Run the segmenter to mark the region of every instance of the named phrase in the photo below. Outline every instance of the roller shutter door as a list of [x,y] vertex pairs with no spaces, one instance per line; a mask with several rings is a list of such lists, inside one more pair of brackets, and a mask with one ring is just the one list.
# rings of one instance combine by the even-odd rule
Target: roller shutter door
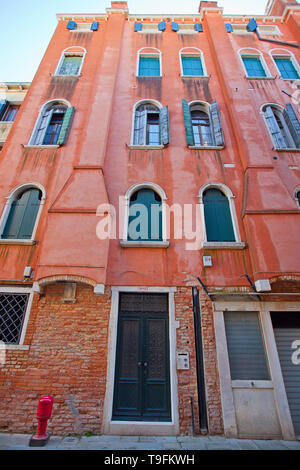
[[276,313],[271,316],[272,318],[275,338],[286,391],[292,419],[294,427],[295,435],[300,439],[300,312],[291,314],[287,313]]

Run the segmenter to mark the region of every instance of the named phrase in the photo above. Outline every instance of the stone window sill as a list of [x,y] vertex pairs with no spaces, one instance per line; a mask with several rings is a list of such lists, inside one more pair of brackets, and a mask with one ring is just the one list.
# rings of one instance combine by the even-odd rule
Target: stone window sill
[[260,77],[255,77],[245,76],[246,79],[251,80],[274,80],[277,78],[275,77],[270,76]]
[[36,240],[22,239],[0,239],[0,245],[6,244],[11,245],[34,245],[37,243]]
[[129,248],[134,247],[134,248],[138,247],[142,248],[140,247],[146,248],[144,247],[153,248],[168,248],[170,243],[167,241],[128,241],[124,240],[119,242],[122,247]]
[[157,149],[163,149],[164,147],[164,145],[130,145],[126,144],[129,149],[142,149],[146,150]]
[[181,78],[195,78],[200,79],[198,78],[203,79],[208,79],[211,77],[208,75],[185,75],[181,74]]
[[25,351],[29,350],[29,345],[10,344],[5,344],[4,342],[5,348],[5,350],[23,351]]
[[274,151],[281,152],[285,152],[300,153],[300,148],[273,148]]
[[225,146],[190,146],[190,145],[187,147],[193,150],[221,150],[225,148]]
[[57,145],[44,145],[41,144],[37,145],[23,145],[24,148],[38,148],[42,149],[49,148],[55,149],[53,148],[58,148],[61,146]]
[[235,249],[233,250],[240,249],[244,249],[246,246],[247,245],[243,242],[203,242],[202,247],[202,248],[211,249]]

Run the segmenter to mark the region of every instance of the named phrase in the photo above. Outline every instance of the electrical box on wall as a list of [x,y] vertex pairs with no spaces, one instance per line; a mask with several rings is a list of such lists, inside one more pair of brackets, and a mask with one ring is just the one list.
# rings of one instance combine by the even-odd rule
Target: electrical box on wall
[[203,266],[208,267],[212,267],[212,257],[210,256],[203,256]]
[[26,266],[24,270],[24,277],[29,277],[31,276],[32,268],[30,266]]
[[177,369],[180,370],[187,370],[190,368],[189,363],[189,353],[180,351],[178,351],[177,354]]

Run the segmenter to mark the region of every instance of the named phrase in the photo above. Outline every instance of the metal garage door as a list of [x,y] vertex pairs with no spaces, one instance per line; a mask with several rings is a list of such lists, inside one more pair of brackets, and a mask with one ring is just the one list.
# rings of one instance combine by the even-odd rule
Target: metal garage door
[[284,381],[288,400],[292,419],[296,436],[300,439],[300,312],[291,313],[285,312],[283,313],[277,312],[272,314],[272,320],[277,347]]

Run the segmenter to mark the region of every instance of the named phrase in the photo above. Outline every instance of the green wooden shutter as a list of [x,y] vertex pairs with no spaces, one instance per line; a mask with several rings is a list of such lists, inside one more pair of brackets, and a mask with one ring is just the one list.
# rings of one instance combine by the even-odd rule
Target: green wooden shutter
[[63,145],[66,141],[68,133],[72,120],[75,109],[74,107],[70,107],[66,110],[65,114],[61,129],[57,142],[58,145]]
[[30,239],[32,236],[32,234],[40,204],[40,191],[37,189],[33,189],[28,191],[29,195],[26,206],[24,211],[22,220],[20,225],[18,237],[20,239]]
[[137,32],[142,30],[142,23],[136,22],[134,26],[134,31]]
[[67,29],[71,30],[75,30],[77,27],[77,23],[74,21],[72,21],[70,20],[67,25]]
[[[158,195],[150,188],[144,188],[135,193],[131,199],[130,203],[128,224],[129,222],[128,240],[149,241],[162,241],[162,213],[161,209],[162,203]],[[139,210],[139,205],[142,208]]]
[[275,148],[287,148],[287,146],[283,137],[280,129],[277,123],[273,110],[271,106],[267,106],[265,110],[265,116],[269,131],[270,131],[272,137],[273,143]]
[[222,129],[221,121],[220,116],[218,104],[215,100],[211,105],[210,110],[211,118],[215,144],[217,146],[224,146],[225,142],[224,141],[224,137]]
[[158,30],[161,31],[165,31],[166,27],[166,23],[167,22],[163,21],[159,23],[158,26]]
[[169,143],[169,115],[168,106],[164,106],[160,111],[160,126],[161,144],[164,145],[168,145]]
[[195,31],[199,32],[203,32],[203,27],[201,23],[195,23],[194,27]]
[[144,109],[140,111],[138,110],[135,111],[134,126],[133,144],[136,145],[145,145],[146,141],[146,128],[147,110]]
[[233,32],[233,28],[231,24],[229,23],[225,23],[225,27],[227,32],[229,33]]
[[188,102],[184,99],[182,99],[182,103],[184,120],[186,137],[186,141],[187,145],[194,146],[194,138],[193,133],[191,116],[189,107]]
[[98,31],[99,26],[99,22],[94,22],[91,24],[91,28],[89,28],[93,31]]
[[225,194],[219,190],[211,187],[210,189],[206,190],[203,196],[204,209],[206,232],[208,242],[234,242],[235,238],[232,220],[228,199]]
[[179,31],[179,27],[178,23],[174,22],[171,23],[172,31],[178,32],[176,31]]
[[286,108],[283,113],[285,121],[288,127],[294,141],[296,147],[299,148],[300,146],[300,124],[292,104],[286,104]]
[[265,351],[257,312],[224,312],[224,318],[231,377],[232,380],[270,380]]

